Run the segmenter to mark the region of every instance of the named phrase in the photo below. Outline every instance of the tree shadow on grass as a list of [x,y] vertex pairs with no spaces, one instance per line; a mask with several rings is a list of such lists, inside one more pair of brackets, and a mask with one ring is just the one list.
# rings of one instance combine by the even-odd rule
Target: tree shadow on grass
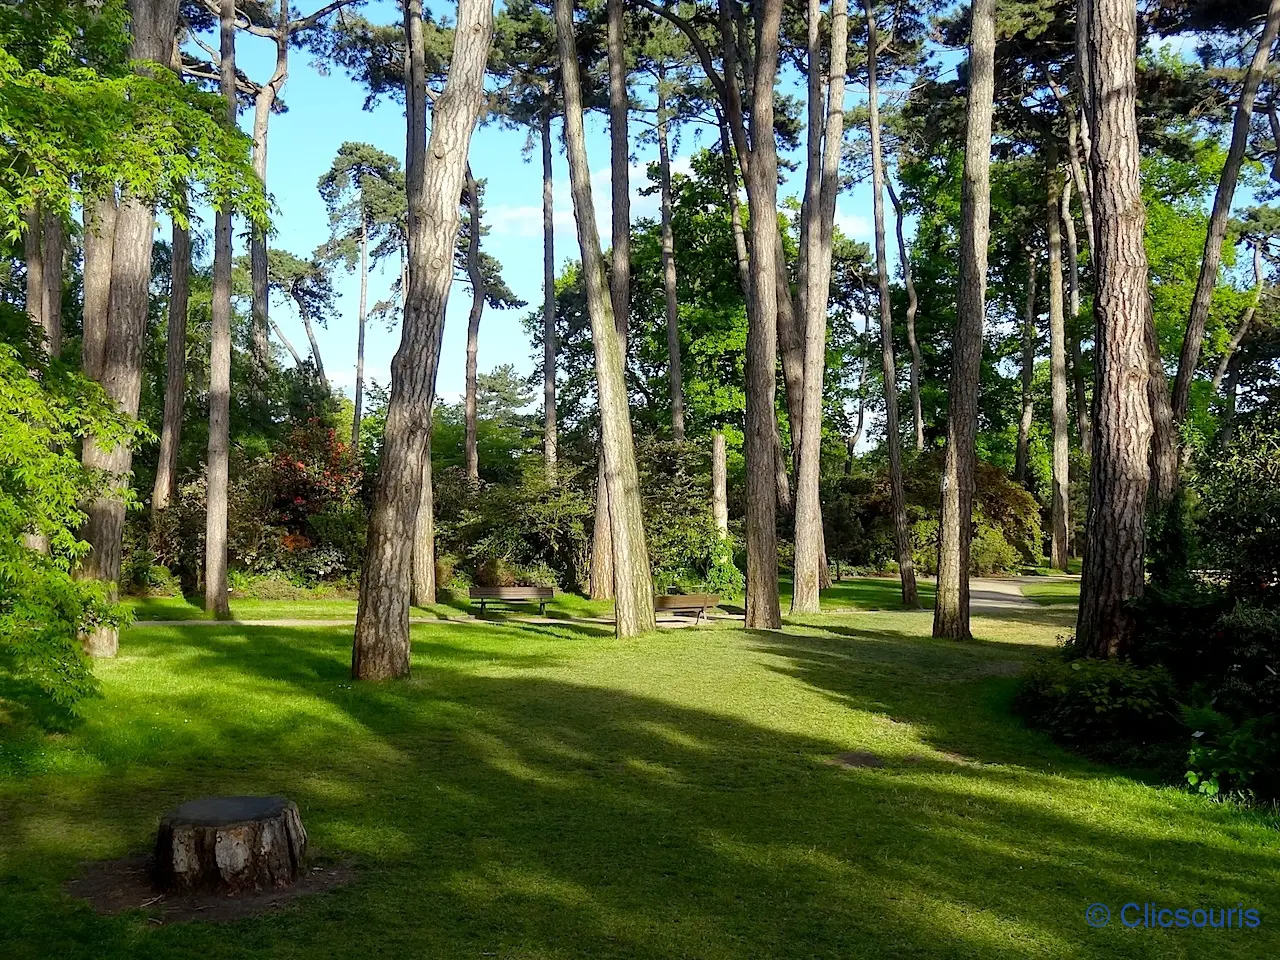
[[[554,637],[525,637],[520,651],[456,625],[415,630],[413,681],[353,686],[347,677],[350,631],[326,629],[158,630],[138,639],[138,661],[111,667],[126,674],[72,751],[86,764],[74,777],[56,769],[0,787],[0,938],[12,958],[352,957],[381,953],[429,957],[831,958],[932,957],[1165,957],[1211,939],[1214,957],[1254,957],[1276,952],[1271,928],[1249,931],[1090,931],[1082,916],[1090,902],[1273,903],[1280,870],[1254,817],[1168,793],[1024,769],[924,762],[846,771],[826,761],[859,745],[845,727],[803,732],[769,708],[774,685],[740,695],[761,698],[750,722],[708,703],[703,708],[548,672]],[[214,792],[284,793],[297,801],[316,849],[360,863],[360,880],[345,890],[299,901],[285,914],[228,925],[151,925],[140,914],[103,918],[60,892],[78,860],[146,849],[158,817],[177,801]],[[892,665],[802,637],[782,651],[778,634],[753,635],[742,654],[792,662],[798,682],[855,696],[854,677],[881,673],[882,699],[908,701],[923,726],[972,706],[963,685],[949,684],[950,699],[910,698],[909,677],[884,676]],[[907,675],[919,669],[918,651],[905,651]],[[155,671],[131,686],[127,674],[146,667]],[[864,644],[879,657],[889,637]]]

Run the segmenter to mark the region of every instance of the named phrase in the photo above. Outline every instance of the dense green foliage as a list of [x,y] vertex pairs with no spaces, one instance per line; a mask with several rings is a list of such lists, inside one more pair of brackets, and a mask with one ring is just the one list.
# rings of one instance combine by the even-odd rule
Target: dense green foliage
[[88,547],[77,534],[84,517],[78,506],[103,483],[84,469],[76,452],[78,443],[91,435],[108,444],[129,438],[135,428],[115,413],[99,388],[62,364],[51,363],[22,331],[27,319],[0,306],[7,341],[0,345],[0,722],[16,706],[30,706],[45,698],[59,708],[72,709],[97,686],[81,648],[80,634],[98,623],[119,621],[120,611],[111,604],[103,584],[72,579],[71,568]]

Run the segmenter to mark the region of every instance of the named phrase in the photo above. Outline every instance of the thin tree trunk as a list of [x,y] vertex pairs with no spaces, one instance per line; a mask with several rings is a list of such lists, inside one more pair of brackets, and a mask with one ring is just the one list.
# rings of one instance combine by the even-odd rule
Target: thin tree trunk
[[172,225],[172,249],[171,284],[168,308],[168,326],[166,340],[166,376],[163,417],[156,475],[153,489],[151,506],[153,521],[169,506],[173,493],[182,429],[187,381],[186,374],[186,331],[190,284],[191,251],[189,230],[175,220]]
[[938,573],[933,636],[955,639],[970,639],[969,567],[972,530],[972,505],[976,467],[976,437],[985,304],[990,207],[989,173],[994,89],[995,0],[975,0],[972,7],[965,157],[961,206],[960,284],[950,386],[947,434],[942,483]]
[[477,359],[479,330],[487,293],[479,258],[481,227],[480,187],[472,175],[468,164],[465,182],[469,208],[469,231],[467,255],[467,269],[472,291],[472,300],[468,319],[466,349],[465,442],[466,475],[473,483],[479,481],[477,429]]
[[543,275],[544,289],[543,320],[544,362],[543,376],[544,400],[544,463],[548,480],[555,483],[557,468],[556,378],[555,271],[551,123],[551,112],[549,104],[541,116],[542,165]]
[[[312,362],[318,379],[327,394],[331,391],[314,328],[311,320],[309,311],[300,305],[299,312],[309,344]],[[300,366],[301,362],[296,351],[283,335],[277,325],[272,320],[272,327]]]
[[[1061,208],[1062,222],[1065,234],[1068,271],[1068,338],[1072,353],[1071,363],[1077,426],[1082,451],[1087,459],[1091,456],[1092,444],[1090,417],[1087,393],[1087,375],[1085,370],[1082,345],[1083,333],[1080,327],[1079,249],[1071,203],[1073,179],[1067,179],[1064,186]],[[1069,149],[1074,152],[1074,140],[1070,140]]]
[[718,430],[712,434],[712,460],[711,464],[712,482],[712,513],[717,528],[723,536],[728,536],[727,465],[727,457],[726,440],[723,432]]
[[392,362],[392,385],[367,540],[351,669],[357,679],[379,680],[409,675],[409,609],[411,594],[413,546],[421,500],[446,303],[452,279],[454,250],[460,218],[458,205],[472,133],[482,107],[485,69],[493,31],[493,0],[460,0],[448,79],[433,111],[429,149],[427,144],[425,47],[421,0],[405,0],[404,19],[409,51],[406,90],[409,280],[401,344]]
[[[270,323],[272,331],[285,347],[295,362],[295,366],[299,369],[303,367],[305,362],[297,350],[281,329],[274,319],[270,319]],[[324,382],[327,390],[327,381],[324,380],[322,368],[319,371],[321,381]]]
[[[816,135],[818,149],[809,148],[810,163],[818,159],[817,188],[811,200],[806,243],[804,298],[805,318],[804,390],[802,420],[810,426],[802,432],[796,487],[795,552],[792,612],[820,612],[820,588],[829,581],[825,573],[825,554],[820,494],[822,432],[821,427],[833,237],[833,228],[843,133],[848,17],[846,0],[832,0],[830,72],[826,104],[825,128]],[[820,0],[808,0],[810,97],[817,99],[816,111],[811,103],[810,116],[822,122],[823,92],[821,83],[812,82],[822,71],[819,29],[822,20]]]
[[1235,354],[1229,362],[1224,385],[1224,404],[1221,424],[1217,438],[1219,446],[1225,448],[1232,443],[1234,435],[1234,426],[1237,409],[1237,397],[1239,374],[1239,366],[1240,354]]
[[868,360],[867,345],[869,341],[870,325],[870,315],[864,315],[858,394],[858,410],[855,430],[852,436],[848,439],[846,447],[847,451],[845,470],[846,476],[852,473],[852,463],[856,448],[864,433],[866,408],[866,386],[868,371]]
[[434,525],[434,496],[432,466],[430,454],[430,436],[425,447],[427,453],[422,462],[422,477],[417,515],[415,521],[412,549],[411,602],[413,606],[426,607],[435,604],[437,596]]
[[1148,463],[1150,478],[1147,494],[1147,505],[1154,511],[1160,512],[1173,503],[1179,482],[1178,428],[1173,412],[1167,376],[1162,360],[1149,299],[1144,302],[1146,306],[1144,329],[1144,340],[1147,352],[1148,370],[1147,390],[1153,430]]
[[62,298],[64,274],[65,230],[63,221],[60,216],[46,212],[43,219],[44,286],[43,291],[43,326],[46,348],[51,357],[61,356],[63,333],[62,324]]
[[911,355],[910,376],[910,394],[916,452],[924,450],[924,430],[920,383],[922,363],[921,350],[917,341],[915,321],[918,309],[918,299],[913,279],[909,251],[904,236],[903,209],[890,177],[885,177],[885,187],[895,211],[895,228],[901,266],[908,300],[906,316],[906,334]]
[[747,466],[746,515],[747,564],[746,627],[777,630],[782,625],[778,591],[778,561],[776,519],[777,493],[770,469],[776,432],[775,403],[779,300],[786,292],[778,290],[777,251],[779,237],[776,220],[777,160],[774,132],[774,88],[777,72],[782,0],[760,0],[756,7],[758,26],[750,118],[751,152],[747,174],[750,212],[752,293],[746,354],[746,428],[745,447]]
[[682,379],[677,280],[672,223],[672,197],[671,174],[667,130],[665,72],[660,65],[657,86],[657,138],[658,142],[661,202],[661,236],[667,331],[668,357],[671,397],[672,434],[675,440],[683,441],[685,437],[685,418]]
[[1218,363],[1211,384],[1211,394],[1216,395],[1220,388],[1230,363],[1251,327],[1259,305],[1264,284],[1262,256],[1262,244],[1253,242],[1254,295],[1252,303],[1247,307],[1223,354]]
[[1064,312],[1060,217],[1061,183],[1059,178],[1057,145],[1051,134],[1045,153],[1048,172],[1047,208],[1046,215],[1048,257],[1052,450],[1051,534],[1051,566],[1066,571],[1069,551],[1069,455],[1070,447],[1066,363],[1066,337]]
[[877,65],[878,35],[873,0],[864,0],[868,37],[868,96],[873,182],[873,205],[885,406],[885,434],[889,457],[891,496],[896,551],[900,570],[902,603],[910,608],[920,606],[914,568],[910,526],[906,513],[898,407],[898,394],[884,220],[884,171],[879,114]]
[[[103,229],[93,242],[95,263],[92,288],[86,275],[86,346],[84,356],[86,374],[100,381],[106,393],[120,411],[133,417],[138,411],[142,379],[142,363],[145,340],[154,220],[152,207],[141,198],[124,193],[114,214],[114,229]],[[112,598],[117,594],[122,555],[126,487],[132,464],[132,449],[128,441],[106,449],[90,436],[83,445],[82,458],[85,467],[101,472],[110,482],[109,490],[85,506],[86,520],[80,535],[91,546],[87,555],[81,560],[77,576],[104,581]],[[134,0],[130,4],[132,37],[130,59],[151,63],[142,70],[163,69],[168,60],[176,19],[176,0]],[[83,639],[87,653],[94,657],[114,656],[118,650],[118,631],[110,626],[95,629]],[[100,203],[97,219],[110,220],[112,216]],[[109,250],[109,269],[99,259]]]
[[[210,616],[220,619],[230,617],[227,580],[229,455],[230,373],[232,346],[231,320],[232,270],[232,211],[229,205],[215,213],[215,241],[211,319],[211,344],[209,398],[209,437],[208,441],[205,588],[205,609]],[[236,14],[234,0],[221,0],[220,13],[221,58],[220,85],[226,104],[228,124],[236,123],[235,21]]]
[[1036,289],[1037,257],[1034,249],[1028,245],[1027,252],[1028,276],[1022,334],[1021,409],[1015,452],[1014,480],[1026,484],[1029,452],[1029,435],[1034,416],[1033,380],[1037,338],[1036,333]]
[[1217,284],[1222,246],[1229,222],[1232,203],[1246,151],[1257,91],[1267,69],[1272,47],[1280,30],[1280,0],[1271,0],[1264,28],[1244,80],[1234,119],[1231,140],[1210,216],[1200,271],[1192,301],[1172,396],[1172,410],[1175,421],[1180,423],[1186,419],[1192,382],[1195,376],[1204,338],[1214,290]]
[[[268,332],[269,314],[267,237],[264,227],[253,226],[250,237],[251,297],[251,348],[252,392],[259,415],[265,415],[270,357]],[[253,166],[265,192],[267,177],[268,124],[278,95],[288,75],[289,26],[290,8],[289,0],[280,0],[275,31],[276,61],[273,73],[268,83],[256,89],[254,108],[253,143]]]
[[733,157],[732,141],[727,122],[722,111],[717,108],[717,117],[720,130],[720,146],[725,168],[725,197],[730,219],[735,246],[735,253],[740,283],[745,302],[749,305],[751,293],[750,274],[750,263],[745,234],[741,218],[737,190],[738,180]]
[[[362,415],[365,344],[367,320],[368,248],[368,227],[367,220],[362,211],[362,219],[360,243],[361,269],[361,278],[358,308],[358,329],[352,437],[352,448],[358,449]],[[308,335],[312,342],[319,366],[318,352],[308,324]]]
[[1075,644],[1084,654],[1101,658],[1126,654],[1137,626],[1130,604],[1143,593],[1144,581],[1144,523],[1148,477],[1148,449],[1152,434],[1151,405],[1147,395],[1151,369],[1146,334],[1150,324],[1147,258],[1143,244],[1145,213],[1141,196],[1139,166],[1140,149],[1136,117],[1136,10],[1134,0],[1090,0],[1079,28],[1086,53],[1085,96],[1093,145],[1090,166],[1096,235],[1094,262],[1097,280],[1094,309],[1097,322],[1094,412],[1094,447],[1081,595]]
[[[595,355],[605,481],[602,491],[608,499],[614,578],[616,634],[622,639],[651,630],[655,627],[651,574],[645,539],[638,478],[625,381],[625,348],[621,331],[626,322],[618,325],[605,289],[603,265],[596,225],[583,122],[583,105],[574,32],[572,0],[555,0],[554,7],[565,108],[565,138]],[[621,2],[611,0],[609,48],[611,71],[611,104],[615,122],[618,107],[612,90],[622,78]],[[626,310],[625,290],[614,287],[614,300]],[[625,164],[625,151],[620,158],[615,147],[614,176],[620,159]],[[615,232],[619,227],[619,209],[615,204]],[[615,281],[619,263],[615,258]]]

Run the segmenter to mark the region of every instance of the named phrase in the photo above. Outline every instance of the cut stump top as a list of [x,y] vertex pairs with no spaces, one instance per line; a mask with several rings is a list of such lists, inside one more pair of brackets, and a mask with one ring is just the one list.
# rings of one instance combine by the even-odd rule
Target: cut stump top
[[286,808],[291,807],[291,801],[283,797],[275,796],[216,796],[201,798],[184,803],[164,816],[164,823],[208,827],[225,826],[231,824],[272,819],[282,816]]

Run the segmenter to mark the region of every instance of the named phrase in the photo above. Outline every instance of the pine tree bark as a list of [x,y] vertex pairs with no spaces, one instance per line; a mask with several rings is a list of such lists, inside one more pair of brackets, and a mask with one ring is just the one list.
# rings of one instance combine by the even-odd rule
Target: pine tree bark
[[830,64],[823,117],[824,101],[820,31],[822,17],[820,0],[808,0],[808,64],[811,125],[817,117],[818,129],[810,128],[809,162],[818,164],[812,194],[806,192],[809,214],[803,233],[805,249],[802,295],[804,307],[804,351],[802,421],[809,426],[801,433],[796,488],[792,613],[820,613],[820,590],[827,583],[820,491],[822,432],[821,427],[835,208],[843,133],[848,21],[847,0],[832,0]]
[[[368,223],[362,212],[362,219],[360,241],[361,275],[358,308],[358,330],[352,437],[352,449],[359,449],[360,426],[362,418],[364,363],[367,316],[368,260]],[[307,335],[311,337],[309,326]]]
[[670,159],[667,128],[665,74],[663,67],[659,66],[657,89],[657,128],[661,200],[661,235],[668,357],[671,400],[672,434],[675,441],[685,440],[685,417],[682,379],[677,280],[672,223],[672,193]]
[[[86,338],[84,360],[86,374],[100,381],[108,397],[125,415],[136,416],[139,405],[146,328],[154,219],[152,207],[143,199],[125,192],[113,214],[100,202],[94,219],[104,222],[92,244],[95,263],[91,271],[86,263]],[[106,449],[90,436],[84,443],[81,459],[87,468],[101,472],[111,484],[106,492],[85,506],[86,520],[80,535],[91,546],[88,555],[81,560],[77,576],[105,581],[112,596],[116,595],[120,573],[125,512],[124,493],[132,464],[132,449],[128,442]],[[129,58],[149,64],[143,70],[163,69],[168,60],[176,21],[176,0],[133,0],[129,5],[132,35]],[[97,628],[84,638],[85,650],[93,657],[113,657],[118,651],[118,632],[113,628]],[[107,222],[114,217],[110,246],[106,245]],[[109,269],[100,258],[109,250]]]
[[727,457],[726,440],[723,431],[715,431],[712,436],[712,460],[711,464],[712,482],[712,513],[717,528],[724,537],[728,535],[727,467]]
[[746,522],[747,558],[746,627],[777,630],[781,625],[778,585],[775,478],[770,476],[774,453],[777,345],[779,300],[786,292],[778,290],[777,251],[779,238],[776,221],[777,159],[774,132],[774,87],[777,74],[781,0],[761,0],[756,9],[758,24],[751,93],[750,133],[751,151],[747,170],[751,239],[750,247],[752,292],[746,358],[746,459],[747,463]]
[[[331,392],[318,342],[310,315],[309,310],[299,310],[308,341],[312,363],[315,368],[316,377],[327,394]],[[301,367],[301,362],[298,358],[298,354],[273,321],[272,326],[277,335],[286,346]],[[358,344],[358,351],[361,355],[358,360],[357,368],[362,368],[362,345]]]
[[[1087,376],[1084,364],[1082,341],[1084,335],[1080,325],[1079,247],[1071,205],[1073,179],[1067,179],[1064,186],[1061,209],[1068,269],[1068,307],[1067,311],[1068,335],[1071,351],[1071,365],[1077,427],[1082,451],[1087,460],[1091,456],[1091,426],[1087,390]],[[1069,142],[1069,153],[1074,151],[1074,137]]]
[[34,205],[24,212],[25,226],[23,236],[26,281],[26,310],[32,327],[42,330],[42,338],[48,343],[45,314],[46,307],[44,253],[44,219],[39,205]]
[[1047,227],[1050,347],[1050,377],[1052,444],[1051,543],[1051,566],[1066,571],[1069,552],[1069,461],[1070,442],[1067,392],[1066,343],[1060,221],[1061,183],[1059,176],[1057,146],[1051,135],[1045,153],[1048,176],[1046,223]]
[[595,502],[589,583],[589,596],[596,600],[610,600],[614,598],[614,565],[607,483],[607,472],[602,449],[598,457]]
[[1280,25],[1280,0],[1271,0],[1263,30],[1253,57],[1245,76],[1233,123],[1232,136],[1211,212],[1199,275],[1191,304],[1189,319],[1183,341],[1172,397],[1172,411],[1175,422],[1180,423],[1186,419],[1192,382],[1195,378],[1220,265],[1222,244],[1228,227],[1233,199],[1246,151],[1257,92],[1267,68]]
[[[281,342],[293,359],[296,367],[300,370],[304,367],[305,362],[298,351],[281,329],[273,318],[270,322],[271,330]],[[323,376],[323,367],[318,365],[318,378],[328,391],[327,379]],[[314,355],[319,365],[318,352]]]
[[1085,99],[1092,144],[1090,167],[1096,236],[1094,263],[1097,280],[1094,309],[1097,322],[1094,445],[1081,597],[1075,643],[1083,654],[1098,657],[1121,656],[1128,651],[1136,626],[1130,603],[1144,592],[1144,520],[1149,471],[1147,459],[1152,433],[1151,405],[1147,395],[1150,370],[1146,331],[1150,323],[1147,258],[1143,244],[1145,212],[1141,196],[1139,166],[1140,149],[1136,118],[1136,10],[1134,0],[1090,0],[1079,28],[1086,54]]
[[413,606],[424,607],[433,605],[437,598],[434,523],[434,495],[432,463],[430,453],[430,436],[428,438],[422,463],[422,479],[412,547],[411,602]]
[[1029,246],[1026,251],[1028,275],[1022,334],[1021,411],[1016,442],[1014,478],[1017,482],[1025,484],[1027,480],[1029,449],[1029,435],[1034,417],[1033,381],[1037,339],[1036,332],[1036,302],[1037,258],[1036,251]]
[[976,436],[985,303],[990,206],[989,174],[994,88],[995,0],[976,0],[972,5],[965,157],[961,207],[960,284],[950,386],[947,437],[943,468],[937,594],[932,635],[954,639],[970,639],[969,567],[973,496],[976,467]]
[[46,349],[51,357],[61,356],[63,334],[62,291],[64,276],[65,242],[65,231],[62,217],[45,211],[42,226],[43,233],[44,281],[42,293],[42,324]]
[[[205,597],[205,610],[211,617],[222,619],[230,616],[227,581],[229,456],[230,372],[232,345],[231,320],[232,272],[232,209],[228,206],[215,212],[215,241],[211,311],[209,403],[209,433],[207,459]],[[227,123],[236,124],[235,0],[220,0],[220,88],[226,102]]]
[[189,230],[175,220],[172,225],[171,285],[169,295],[166,343],[166,375],[163,416],[156,475],[153,487],[151,508],[153,520],[167,509],[172,499],[182,430],[187,379],[186,374],[186,332],[190,285],[191,250]]
[[543,337],[544,353],[543,376],[544,400],[544,460],[546,475],[550,482],[555,483],[557,471],[556,376],[555,273],[552,146],[551,137],[551,111],[549,105],[541,115],[543,262],[544,301],[543,308]]
[[469,230],[467,256],[467,270],[472,292],[472,300],[468,319],[466,349],[465,420],[465,446],[466,476],[474,483],[479,481],[477,425],[478,361],[478,336],[487,293],[479,258],[481,228],[480,187],[474,178],[468,165],[465,178],[469,215]]
[[367,540],[351,668],[356,679],[380,680],[409,675],[409,608],[411,596],[413,544],[419,515],[446,304],[453,276],[453,258],[460,218],[458,205],[472,133],[482,107],[485,69],[493,31],[493,0],[460,0],[448,80],[433,109],[429,146],[426,134],[426,64],[421,0],[405,0],[404,19],[409,53],[406,92],[409,277],[401,344],[392,361],[392,386]]
[[910,377],[910,395],[915,443],[915,450],[920,453],[924,448],[924,430],[921,394],[921,379],[922,357],[916,334],[916,317],[918,310],[918,298],[913,279],[909,250],[905,241],[903,208],[890,178],[885,177],[885,187],[895,211],[895,229],[905,288],[907,294],[906,331],[909,349],[911,354]]
[[[608,503],[614,573],[616,635],[623,639],[655,628],[651,573],[645,539],[638,478],[625,381],[625,346],[606,291],[586,150],[582,98],[574,30],[572,0],[555,0],[554,7],[565,110],[565,139],[595,356],[605,482],[601,486]],[[611,89],[622,66],[621,7],[619,0],[611,0],[610,33]],[[627,303],[615,286],[613,299],[625,308]],[[615,148],[614,165],[616,177],[619,157]],[[615,205],[615,231],[619,227]]]
[[1148,300],[1143,334],[1147,353],[1148,371],[1147,390],[1153,430],[1150,446],[1149,461],[1150,480],[1147,492],[1147,504],[1152,511],[1161,512],[1173,503],[1179,482],[1178,428],[1173,412],[1167,375],[1162,360],[1149,299]]

